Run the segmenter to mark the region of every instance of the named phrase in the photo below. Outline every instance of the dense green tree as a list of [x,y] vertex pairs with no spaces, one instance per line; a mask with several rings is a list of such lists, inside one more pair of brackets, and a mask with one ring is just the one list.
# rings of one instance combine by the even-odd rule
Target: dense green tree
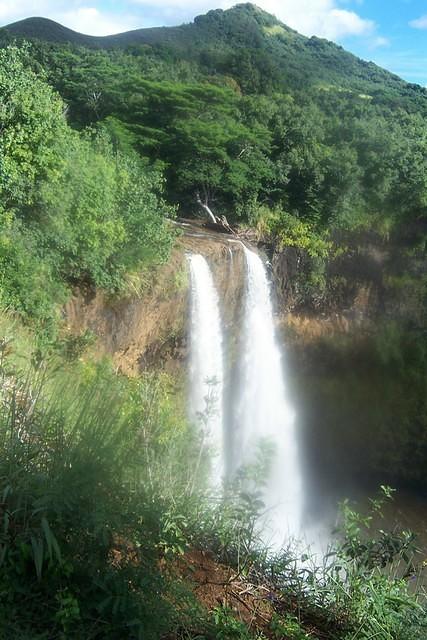
[[2,304],[17,309],[25,315],[43,318],[50,314],[53,302],[62,302],[68,285],[82,281],[112,290],[119,288],[127,271],[160,261],[166,257],[172,241],[172,235],[166,217],[173,212],[160,198],[164,180],[158,170],[136,155],[134,151],[115,149],[107,134],[108,127],[78,133],[67,125],[63,101],[43,80],[24,65],[22,53],[13,47],[0,51],[0,125],[2,132],[0,143],[1,172],[0,177],[0,278]]

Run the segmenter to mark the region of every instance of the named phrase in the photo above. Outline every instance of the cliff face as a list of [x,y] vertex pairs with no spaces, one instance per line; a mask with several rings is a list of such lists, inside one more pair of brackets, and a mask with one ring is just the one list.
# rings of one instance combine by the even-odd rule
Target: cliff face
[[[65,311],[69,332],[77,335],[89,330],[97,336],[96,353],[99,357],[109,355],[118,369],[128,374],[137,375],[141,370],[154,367],[174,372],[187,355],[187,323],[190,287],[186,253],[199,253],[205,256],[211,267],[220,298],[224,325],[228,335],[236,337],[240,328],[245,266],[241,244],[229,236],[208,231],[194,221],[179,223],[181,234],[168,262],[150,273],[150,280],[140,295],[136,291],[118,299],[94,292],[78,292],[67,304]],[[313,347],[316,359],[318,341],[347,335],[353,341],[387,318],[410,318],[412,323],[422,323],[422,292],[417,284],[425,263],[419,255],[403,259],[398,249],[361,237],[345,254],[330,261],[324,267],[318,282],[311,276],[313,267],[306,255],[294,247],[274,248],[269,251],[271,274],[279,329],[290,351],[299,353],[299,357],[307,361]]]
[[425,274],[427,270],[426,254],[423,250],[398,239],[386,241],[372,235],[355,233],[351,236],[338,239],[338,246],[345,247],[344,251],[322,264],[317,263],[295,247],[276,248],[272,250],[272,275],[282,327],[291,343],[301,342],[304,346],[319,339],[340,334],[355,336],[377,330],[379,325],[389,322],[395,322],[406,328],[423,327],[425,320]]
[[[289,392],[295,405],[308,468],[317,484],[329,474],[333,484],[339,471],[344,483],[350,473],[379,475],[394,486],[401,482],[418,482],[425,468],[423,452],[427,448],[424,421],[420,407],[425,397],[425,380],[417,340],[425,321],[423,283],[426,271],[424,254],[411,251],[405,255],[398,246],[384,245],[362,239],[340,256],[325,264],[320,279],[305,255],[294,248],[266,250],[270,266],[279,335],[284,345]],[[96,355],[111,357],[117,369],[131,376],[153,367],[173,374],[179,379],[185,370],[188,348],[189,274],[185,253],[200,253],[209,261],[221,303],[221,311],[228,342],[227,352],[232,363],[241,327],[246,268],[241,244],[228,236],[209,232],[193,223],[181,225],[182,233],[168,263],[150,273],[150,282],[141,295],[131,294],[118,300],[99,294],[76,294],[65,309],[69,332],[78,335],[88,330],[97,336]],[[410,455],[414,458],[414,441],[421,461],[408,466],[406,461]],[[331,486],[324,491],[329,495]]]
[[[379,324],[392,320],[411,326],[422,326],[424,314],[424,289],[420,284],[426,271],[425,254],[417,251],[404,252],[398,244],[386,243],[375,238],[353,236],[347,243],[347,251],[324,264],[320,270],[303,252],[293,247],[267,249],[279,330],[288,348],[304,361],[318,358],[318,342],[343,337],[353,342],[376,330]],[[77,335],[89,330],[97,336],[96,353],[100,356],[109,355],[119,370],[136,376],[143,369],[154,367],[174,371],[187,356],[187,324],[190,287],[186,253],[199,253],[205,256],[211,267],[221,302],[221,311],[227,334],[233,338],[238,335],[241,322],[242,299],[244,286],[244,257],[241,244],[230,236],[209,231],[193,221],[179,223],[181,233],[169,261],[152,272],[142,294],[135,292],[119,299],[92,292],[78,292],[66,306],[65,313],[70,333]]]
[[118,370],[130,375],[137,375],[141,370],[154,367],[173,372],[187,356],[187,324],[190,282],[186,257],[186,253],[199,253],[206,257],[212,270],[222,305],[224,325],[228,328],[239,326],[244,280],[243,274],[244,258],[241,245],[225,235],[206,231],[198,224],[180,223],[182,233],[167,264],[158,267],[154,273],[150,273],[150,282],[141,295],[134,294],[118,299],[111,298],[101,293],[77,293],[66,306],[65,314],[69,332],[77,335],[89,331],[96,335],[96,353],[99,357],[110,356]]
[[425,465],[427,447],[426,362],[427,344],[425,339],[427,262],[424,249],[406,238],[396,238],[386,241],[371,236],[354,234],[341,243],[347,250],[321,266],[314,264],[300,251],[288,247],[272,251],[272,268],[280,317],[280,327],[288,363],[290,393],[298,411],[298,421],[308,468],[320,494],[333,495],[336,486],[351,486],[357,477],[400,488],[404,485],[426,488]]

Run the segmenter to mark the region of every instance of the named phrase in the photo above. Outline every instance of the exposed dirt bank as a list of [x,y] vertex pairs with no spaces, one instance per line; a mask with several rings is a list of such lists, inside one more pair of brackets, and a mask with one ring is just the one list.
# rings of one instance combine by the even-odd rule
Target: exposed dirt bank
[[182,232],[167,264],[160,266],[149,274],[149,283],[140,295],[134,293],[120,299],[115,299],[98,292],[77,292],[66,306],[65,313],[68,329],[73,335],[91,331],[97,336],[96,353],[98,357],[110,356],[118,370],[130,375],[137,375],[141,370],[155,366],[172,372],[187,355],[187,323],[189,291],[189,278],[186,253],[199,253],[205,256],[211,266],[223,309],[223,320],[226,326],[238,323],[240,306],[243,290],[243,254],[241,246],[229,236],[204,230],[201,225],[184,223],[179,225]]

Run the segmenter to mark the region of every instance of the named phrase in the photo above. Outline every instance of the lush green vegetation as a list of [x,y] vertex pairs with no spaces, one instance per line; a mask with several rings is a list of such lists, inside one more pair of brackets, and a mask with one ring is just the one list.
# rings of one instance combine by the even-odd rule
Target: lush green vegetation
[[266,93],[279,89],[295,90],[305,92],[313,87],[331,88],[363,94],[380,103],[393,102],[395,107],[404,105],[425,109],[426,90],[417,85],[411,85],[374,64],[360,59],[333,43],[316,37],[307,38],[294,31],[257,7],[248,3],[238,5],[228,11],[214,10],[196,18],[193,23],[171,28],[142,29],[114,36],[99,38],[76,33],[49,20],[37,18],[22,21],[1,30],[0,35],[3,41],[11,41],[14,37],[40,40],[45,42],[82,46],[98,50],[107,49],[155,58],[157,65],[162,59],[167,61],[169,66],[187,62],[200,67],[201,71],[212,79],[222,76],[232,77],[240,81],[245,93],[251,92]]
[[0,124],[2,132],[0,143],[0,219],[1,223],[0,260],[1,306],[19,311],[26,318],[49,324],[55,319],[57,303],[64,302],[72,284],[96,285],[114,292],[122,287],[126,273],[160,261],[167,256],[173,238],[165,217],[173,211],[160,199],[164,181],[159,170],[133,152],[125,153],[115,148],[103,126],[76,132],[66,123],[64,103],[42,78],[34,74],[24,63],[24,53],[13,47],[0,51]]
[[[372,64],[364,63],[334,44],[315,38],[305,39],[253,5],[240,5],[228,11],[213,11],[196,19],[194,24],[169,29],[141,30],[117,42],[99,39],[95,49],[81,47],[76,39],[67,44],[49,43],[49,28],[40,33],[37,24],[24,34],[36,37],[31,53],[68,104],[70,123],[79,128],[103,122],[119,148],[135,148],[139,153],[164,163],[169,202],[180,204],[184,213],[197,212],[197,193],[217,212],[248,223],[260,216],[260,209],[279,209],[323,229],[364,227],[386,229],[425,221],[426,201],[426,90],[410,85]],[[19,24],[10,33],[20,34]]]
[[[170,62],[159,54],[142,49],[132,54],[39,46],[39,58],[48,71],[50,80],[69,104],[71,120],[78,128],[103,121],[119,147],[132,147],[142,154],[164,162],[169,200],[180,204],[184,213],[197,211],[196,193],[200,194],[217,211],[250,223],[261,207],[280,208],[296,217],[315,222],[320,227],[377,227],[389,220],[390,225],[417,221],[425,215],[426,195],[425,175],[426,139],[423,112],[380,103],[349,91],[311,89],[302,94],[278,84],[271,92],[243,92],[244,78],[242,66],[234,77],[208,76],[202,66],[188,61]],[[245,71],[252,78],[256,71],[255,63]]]
[[[372,513],[361,518],[347,502],[343,507],[340,539],[323,566],[300,558],[288,549],[275,556],[264,549],[255,524],[263,504],[256,493],[244,493],[239,479],[222,497],[208,489],[208,451],[202,448],[203,464],[193,465],[203,443],[202,434],[187,424],[169,378],[147,375],[135,381],[114,375],[107,362],[95,365],[34,357],[32,340],[7,317],[1,316],[0,393],[0,523],[0,630],[3,637],[13,640],[172,638],[240,639],[267,638],[354,640],[421,640],[425,635],[427,617],[422,594],[410,587],[417,575],[417,554],[413,536],[406,532],[371,531],[373,515],[377,517],[390,491],[384,488],[382,498],[372,502]],[[224,562],[234,570],[242,590],[263,587],[265,606],[262,624],[251,626],[236,618],[236,611],[218,605],[210,614],[197,597],[197,577],[183,571],[196,549],[216,563]]]

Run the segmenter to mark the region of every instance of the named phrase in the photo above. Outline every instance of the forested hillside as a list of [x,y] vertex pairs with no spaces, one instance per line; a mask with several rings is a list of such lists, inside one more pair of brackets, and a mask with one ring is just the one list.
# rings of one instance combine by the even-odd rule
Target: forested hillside
[[[54,264],[55,281],[84,282],[117,288],[123,271],[138,263],[134,248],[123,249],[136,234],[136,228],[108,237],[107,225],[94,222],[89,229],[106,237],[94,239],[96,257],[88,259],[88,235],[83,231],[84,242],[77,240],[72,226],[80,216],[84,226],[102,209],[102,220],[120,218],[123,226],[142,223],[137,207],[148,207],[156,220],[157,195],[142,204],[138,189],[164,190],[165,199],[183,215],[203,214],[200,203],[235,222],[256,227],[260,233],[307,249],[313,258],[324,259],[331,249],[330,236],[356,230],[403,237],[420,248],[425,244],[427,181],[426,91],[353,56],[331,42],[301,36],[249,3],[227,11],[212,11],[181,27],[137,31],[112,38],[84,40],[90,47],[66,30],[66,42],[58,43],[58,25],[41,19],[28,20],[1,31],[5,44],[14,36],[32,36],[19,53],[3,53],[2,68],[7,98],[3,110],[4,152],[2,183],[5,207],[16,228],[27,215],[26,239],[13,244],[15,253],[31,241],[33,249],[23,251],[22,273],[38,274],[27,262],[33,251],[48,258],[42,265]],[[7,303],[26,312],[44,315],[31,282],[38,276],[22,278],[32,293],[20,302],[16,283],[10,282]],[[39,128],[26,129],[29,173],[14,156],[13,140],[29,117]],[[41,115],[52,104],[57,115],[45,121]],[[123,198],[133,221],[123,220]],[[59,259],[51,258],[60,245],[66,248]],[[160,222],[154,222],[156,254]],[[40,138],[48,151],[39,154],[37,145]],[[130,181],[115,183],[125,171]],[[125,182],[134,192],[120,194]],[[145,186],[135,187],[136,172]],[[73,180],[79,180],[79,194],[72,188]],[[128,198],[140,199],[133,209]],[[42,228],[42,242],[33,230]]]
[[[396,98],[400,95],[417,102],[417,95],[426,97],[426,90],[416,85],[409,85],[398,77],[372,63],[359,59],[332,42],[315,37],[307,38],[279,22],[275,17],[249,3],[238,5],[229,11],[213,10],[195,19],[193,23],[176,27],[168,27],[141,29],[117,35],[102,37],[87,36],[70,30],[50,20],[39,18],[31,18],[12,24],[2,30],[3,41],[15,37],[39,40],[54,43],[86,46],[90,48],[124,50],[147,46],[158,52],[193,61],[200,65],[205,72],[236,76],[247,83],[255,90],[260,89],[260,82],[265,83],[263,87],[307,90],[310,85],[320,86],[324,83],[356,91],[363,91],[371,95]],[[259,72],[254,76],[248,73],[250,65]]]
[[426,91],[348,53],[331,42],[301,36],[249,3],[227,11],[212,11],[183,27],[142,30],[110,38],[90,40],[96,48],[82,48],[78,38],[70,35],[71,44],[59,44],[56,25],[38,20],[15,24],[2,34],[32,36],[31,57],[68,104],[68,119],[74,127],[101,126],[107,129],[116,147],[136,149],[140,155],[162,163],[166,176],[169,201],[181,204],[183,214],[197,211],[196,193],[217,212],[252,223],[257,220],[263,207],[283,211],[315,225],[336,227],[375,226],[380,219],[383,223],[418,222],[424,219],[426,200],[426,138],[424,120],[427,102]]

